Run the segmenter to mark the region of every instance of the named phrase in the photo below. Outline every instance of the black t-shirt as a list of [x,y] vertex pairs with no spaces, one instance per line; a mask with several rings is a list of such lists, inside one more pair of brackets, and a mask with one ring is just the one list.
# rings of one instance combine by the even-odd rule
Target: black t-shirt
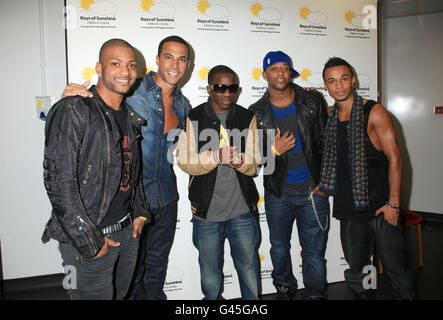
[[118,222],[130,212],[130,200],[132,185],[131,179],[132,157],[131,147],[128,135],[128,112],[126,107],[123,103],[118,111],[111,108],[107,107],[109,111],[111,111],[120,132],[122,138],[117,146],[121,148],[122,158],[122,174],[119,189],[112,200],[108,211],[100,224],[100,228],[104,228]]
[[371,211],[360,211],[356,212],[353,205],[352,181],[351,176],[349,147],[347,139],[347,126],[350,121],[338,121],[337,128],[337,153],[338,157],[337,172],[337,192],[334,198],[333,215],[336,219],[361,220],[369,220],[374,218],[374,213]]

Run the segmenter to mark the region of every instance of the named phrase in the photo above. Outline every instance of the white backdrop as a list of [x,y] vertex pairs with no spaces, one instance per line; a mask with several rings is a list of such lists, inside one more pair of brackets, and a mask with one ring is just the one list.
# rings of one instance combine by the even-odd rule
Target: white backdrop
[[[67,47],[68,77],[70,82],[82,83],[86,80],[97,81],[94,69],[101,43],[111,38],[123,38],[139,50],[145,63],[140,75],[150,70],[156,70],[155,58],[158,44],[165,37],[174,34],[181,36],[190,43],[195,54],[190,78],[182,89],[194,107],[207,100],[206,86],[208,69],[218,64],[227,64],[239,74],[242,91],[238,103],[246,107],[260,98],[266,89],[266,81],[261,77],[263,56],[270,50],[283,50],[293,59],[294,68],[301,74],[294,82],[305,87],[314,87],[322,92],[331,106],[333,102],[324,90],[321,73],[325,62],[329,57],[340,56],[349,61],[357,70],[360,86],[360,93],[363,97],[377,100],[377,57],[376,0],[343,0],[339,1],[317,0],[255,0],[211,0],[207,1],[189,0],[67,0]],[[191,212],[187,194],[188,176],[176,168],[180,195],[177,231],[170,258],[165,288],[169,299],[201,299],[200,277],[196,250],[192,244]],[[346,264],[340,244],[338,220],[331,219],[326,253],[328,282],[342,281]],[[261,196],[259,205],[262,240],[259,250],[263,293],[274,292],[271,276],[272,268],[269,252],[269,239],[263,200],[262,177],[257,177],[256,182]],[[240,296],[237,276],[230,256],[228,243],[226,243],[224,272],[225,298],[235,298]],[[301,258],[296,228],[294,227],[292,250],[294,272],[302,289]]]

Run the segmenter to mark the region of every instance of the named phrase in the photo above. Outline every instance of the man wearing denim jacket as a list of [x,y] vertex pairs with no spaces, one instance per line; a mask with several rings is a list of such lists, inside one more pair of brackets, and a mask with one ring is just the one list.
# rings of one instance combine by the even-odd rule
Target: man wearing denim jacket
[[[132,289],[129,298],[154,299],[166,299],[163,287],[165,279],[169,253],[172,245],[176,227],[178,193],[176,183],[176,177],[172,167],[172,162],[168,161],[168,151],[174,142],[174,136],[167,133],[174,133],[174,128],[183,129],[186,117],[191,107],[189,101],[181,92],[177,85],[189,66],[189,47],[185,40],[177,36],[171,36],[162,40],[159,45],[156,60],[158,67],[157,73],[150,72],[142,79],[133,94],[126,97],[126,102],[140,115],[147,121],[147,125],[142,128],[142,147],[143,165],[142,178],[145,195],[150,207],[153,218],[153,223],[146,226],[141,239],[141,249]],[[90,95],[86,87],[90,84],[86,83],[82,85],[72,84],[67,86],[62,96],[73,95]]]

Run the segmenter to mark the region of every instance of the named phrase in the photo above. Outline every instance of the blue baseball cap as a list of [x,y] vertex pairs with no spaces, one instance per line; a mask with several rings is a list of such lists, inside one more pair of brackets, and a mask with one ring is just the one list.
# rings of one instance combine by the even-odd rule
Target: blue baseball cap
[[266,55],[263,60],[263,71],[267,71],[266,70],[269,66],[279,62],[283,62],[288,64],[290,67],[291,73],[293,78],[297,77],[299,74],[297,71],[292,68],[292,65],[290,57],[288,55],[281,51],[271,51],[266,54]]

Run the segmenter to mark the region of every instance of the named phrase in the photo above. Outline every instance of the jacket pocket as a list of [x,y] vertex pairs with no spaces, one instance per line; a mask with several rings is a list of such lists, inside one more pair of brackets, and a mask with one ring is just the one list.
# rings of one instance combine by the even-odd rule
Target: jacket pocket
[[95,238],[94,232],[96,228],[86,221],[80,216],[76,216],[79,222],[78,231],[78,243],[77,243],[79,251],[86,257],[93,257],[98,253],[101,248],[101,246]]

